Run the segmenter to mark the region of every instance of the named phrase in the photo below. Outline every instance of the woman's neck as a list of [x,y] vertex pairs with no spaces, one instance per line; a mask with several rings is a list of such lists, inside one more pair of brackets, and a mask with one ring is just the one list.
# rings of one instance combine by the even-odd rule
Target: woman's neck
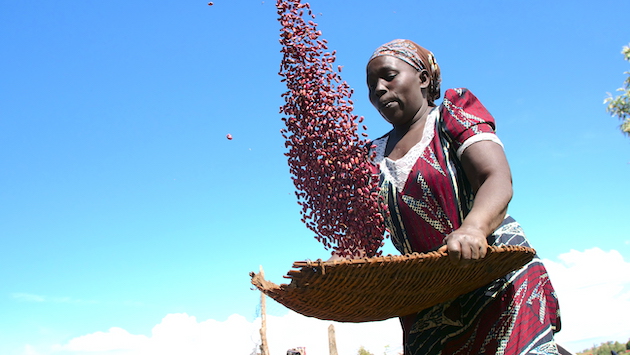
[[433,107],[428,105],[426,110],[419,111],[409,123],[405,125],[398,125],[393,127],[392,131],[390,131],[386,148],[385,155],[386,156],[393,160],[401,159],[411,148],[421,141],[426,121],[429,114]]
[[413,118],[408,122],[404,124],[400,125],[394,125],[390,134],[390,139],[393,133],[395,140],[399,140],[403,137],[409,132],[416,130],[418,128],[423,127],[426,120],[429,114],[434,107],[427,105],[420,108]]

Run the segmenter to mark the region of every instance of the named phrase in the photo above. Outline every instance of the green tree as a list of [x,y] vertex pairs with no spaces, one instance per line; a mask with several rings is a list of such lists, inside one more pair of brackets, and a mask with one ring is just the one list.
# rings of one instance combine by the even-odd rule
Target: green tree
[[372,353],[367,350],[362,346],[361,346],[358,351],[357,355],[373,355]]
[[[609,92],[607,97],[603,102],[607,105],[606,109],[611,115],[619,118],[622,122],[620,128],[625,134],[630,135],[630,70],[623,73],[629,76],[624,81],[624,86],[616,90],[622,93],[614,98]],[[630,62],[630,45],[628,46],[624,46],[621,53],[624,55],[624,59]]]
[[596,346],[591,347],[575,354],[580,355],[610,355],[612,350],[613,350],[619,354],[627,354],[625,351],[626,345],[617,341],[613,342],[614,341],[609,341]]

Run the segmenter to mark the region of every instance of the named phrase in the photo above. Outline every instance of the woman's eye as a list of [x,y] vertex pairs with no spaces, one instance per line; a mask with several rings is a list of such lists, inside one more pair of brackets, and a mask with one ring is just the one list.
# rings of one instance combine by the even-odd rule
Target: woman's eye
[[396,76],[396,74],[394,73],[390,73],[392,74],[388,74],[385,76],[385,80],[389,81],[393,80]]

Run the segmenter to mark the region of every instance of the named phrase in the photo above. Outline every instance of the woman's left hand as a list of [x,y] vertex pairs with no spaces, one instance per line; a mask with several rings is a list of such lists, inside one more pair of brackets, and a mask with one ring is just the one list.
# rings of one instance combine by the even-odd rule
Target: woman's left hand
[[485,257],[488,249],[488,244],[484,232],[480,229],[463,225],[458,229],[449,234],[444,240],[445,245],[444,245],[437,251],[447,252],[450,260],[455,264],[463,265],[467,265],[475,261]]

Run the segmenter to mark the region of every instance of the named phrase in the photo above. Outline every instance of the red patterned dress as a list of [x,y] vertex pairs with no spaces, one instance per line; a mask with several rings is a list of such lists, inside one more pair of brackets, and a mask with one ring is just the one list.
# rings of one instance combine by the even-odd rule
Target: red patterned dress
[[[442,105],[434,109],[428,116],[421,141],[403,157],[394,161],[384,156],[388,135],[374,141],[376,155],[373,162],[380,168],[380,193],[385,200],[388,209],[386,225],[395,246],[401,253],[424,252],[438,249],[445,237],[460,226],[464,218],[472,208],[474,193],[460,163],[461,154],[469,145],[482,140],[489,140],[502,144],[494,132],[495,126],[494,119],[474,95],[465,89],[451,89],[446,91]],[[558,302],[545,268],[537,256],[524,267],[479,289],[421,312],[401,318],[404,337],[405,355],[449,354],[559,354],[552,335],[561,329]],[[520,226],[513,218],[507,216],[502,224],[487,240],[490,245],[529,245]]]

